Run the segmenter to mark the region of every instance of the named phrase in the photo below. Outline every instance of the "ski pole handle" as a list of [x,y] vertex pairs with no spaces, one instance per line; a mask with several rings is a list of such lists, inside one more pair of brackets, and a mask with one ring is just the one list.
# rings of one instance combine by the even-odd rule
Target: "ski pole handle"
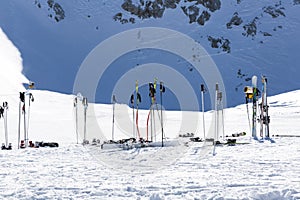
[[205,89],[204,84],[201,84],[201,92],[205,92]]

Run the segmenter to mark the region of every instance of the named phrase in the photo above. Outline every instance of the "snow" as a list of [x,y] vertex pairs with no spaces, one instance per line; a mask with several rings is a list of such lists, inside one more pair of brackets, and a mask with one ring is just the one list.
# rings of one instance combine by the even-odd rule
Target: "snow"
[[0,56],[1,76],[0,83],[2,87],[1,88],[0,95],[3,96],[9,96],[16,91],[22,90],[23,88],[22,83],[28,83],[28,81],[26,77],[22,74],[21,75],[22,65],[22,59],[18,50],[7,37],[0,27],[0,39],[1,43],[0,48]]
[[[9,132],[9,140],[13,145],[13,151],[0,151],[0,199],[149,199],[153,200],[166,199],[300,199],[300,137],[274,137],[275,143],[267,141],[260,143],[250,139],[249,132],[246,105],[242,105],[224,110],[225,135],[229,135],[233,133],[245,131],[247,135],[243,138],[250,144],[231,146],[224,145],[216,148],[216,155],[212,156],[212,145],[208,143],[191,143],[185,138],[178,138],[179,134],[190,132],[202,137],[202,113],[178,111],[164,111],[166,136],[179,142],[176,146],[145,148],[136,148],[125,150],[119,148],[111,149],[102,149],[98,146],[76,144],[76,137],[74,119],[73,95],[67,95],[48,91],[32,90],[35,100],[31,106],[31,113],[29,133],[29,138],[35,141],[56,142],[60,143],[60,148],[35,148],[17,149],[18,99],[18,92],[25,90],[21,83],[29,81],[21,74],[22,66],[22,59],[20,53],[7,38],[4,33],[0,30],[0,70],[7,72],[0,75],[1,95],[1,101],[7,101],[10,107],[8,112]],[[300,90],[269,97],[271,123],[271,135],[290,135],[299,136],[300,102]],[[103,139],[111,139],[112,115],[112,105],[92,104],[88,108],[88,135],[89,139],[96,137]],[[124,127],[124,123],[130,122],[132,110],[125,105],[116,104],[116,121],[115,134],[118,139],[131,136],[132,124]],[[206,125],[209,137],[213,135],[212,110],[205,113]],[[139,110],[141,133],[145,134],[146,121],[148,110]],[[0,119],[0,142],[4,141],[3,119]],[[79,126],[80,132],[80,141],[82,141],[82,122]],[[79,105],[79,114],[83,111]],[[83,119],[81,114],[79,121]]]

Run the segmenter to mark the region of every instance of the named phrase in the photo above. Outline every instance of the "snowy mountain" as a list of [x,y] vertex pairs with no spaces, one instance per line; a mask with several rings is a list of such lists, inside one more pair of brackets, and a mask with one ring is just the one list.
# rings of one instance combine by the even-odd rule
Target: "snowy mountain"
[[[20,52],[1,30],[0,33],[1,50],[0,69],[6,73],[0,73],[1,94],[1,101],[7,101],[9,106],[8,121],[9,140],[13,146],[12,151],[0,151],[0,165],[1,169],[0,198],[7,199],[156,199],[300,199],[300,175],[299,167],[300,163],[299,130],[300,107],[299,90],[273,96],[269,98],[271,122],[270,126],[272,135],[287,135],[295,137],[273,137],[275,144],[266,140],[262,143],[255,141],[249,137],[247,114],[245,104],[230,108],[224,110],[224,135],[246,131],[247,135],[241,138],[246,144],[231,146],[224,145],[216,147],[216,155],[212,156],[213,146],[208,142],[194,143],[185,138],[178,138],[179,134],[192,133],[202,138],[203,131],[201,113],[184,111],[165,111],[164,116],[166,137],[175,139],[178,145],[163,147],[135,148],[124,150],[120,148],[102,149],[98,146],[76,144],[75,122],[73,102],[74,96],[42,90],[31,90],[35,100],[31,105],[29,135],[29,139],[34,141],[57,142],[61,145],[57,148],[35,148],[17,149],[17,135],[19,92],[26,90],[22,83],[28,83],[28,79],[21,73],[22,67],[22,60]],[[87,118],[87,131],[88,139],[96,138],[111,139],[113,105],[109,104],[89,104]],[[116,125],[115,129],[116,139],[132,136],[130,118],[133,111],[125,104],[116,104]],[[214,111],[207,111],[205,115],[207,137],[212,136],[215,130],[212,118]],[[148,110],[140,110],[139,121],[141,133],[146,133],[145,126]],[[79,106],[79,119],[80,141],[82,141],[82,136],[83,109]],[[4,142],[4,132],[3,119],[0,118],[0,141]],[[157,130],[158,136],[161,130]]]
[[[54,0],[39,0],[21,1],[0,1],[0,26],[8,36],[21,51],[24,64],[23,73],[31,80],[35,81],[38,88],[68,93],[72,93],[76,76],[83,61],[95,47],[115,35],[135,28],[152,27],[159,27],[174,30],[189,36],[205,49],[215,63],[222,76],[226,90],[228,106],[235,106],[243,102],[243,87],[248,84],[252,75],[266,75],[269,79],[269,92],[273,95],[292,90],[299,89],[298,77],[299,73],[297,66],[300,28],[298,16],[299,10],[299,0],[253,2],[248,0],[226,1],[215,0],[211,1],[184,1],[180,0],[168,1],[136,1],[120,0],[116,1],[74,0],[70,1]],[[164,106],[168,109],[197,111],[199,106],[199,85],[205,82],[204,74],[198,73],[195,66],[188,60],[172,53],[156,49],[137,49],[122,55],[116,55],[116,59],[110,64],[98,83],[96,97],[89,100],[104,103],[110,103],[114,88],[118,81],[129,71],[136,72],[140,66],[151,63],[159,63],[170,67],[182,75],[192,87],[197,98],[198,102],[193,102],[188,106],[181,106],[180,97],[187,95],[174,93],[172,86],[173,82],[165,82],[167,89],[165,96],[166,103]],[[144,100],[140,106],[145,109],[149,109],[148,92],[147,84],[142,86],[140,90]],[[126,85],[132,85],[132,93],[136,79],[142,81],[143,77],[137,75]],[[154,76],[161,80],[163,70],[154,70]],[[126,39],[111,48],[119,49],[126,44]],[[211,100],[207,98],[207,110],[211,109]],[[102,68],[101,58],[100,54],[98,64]],[[120,103],[129,103],[130,93],[127,100]],[[167,38],[161,38],[163,42]]]

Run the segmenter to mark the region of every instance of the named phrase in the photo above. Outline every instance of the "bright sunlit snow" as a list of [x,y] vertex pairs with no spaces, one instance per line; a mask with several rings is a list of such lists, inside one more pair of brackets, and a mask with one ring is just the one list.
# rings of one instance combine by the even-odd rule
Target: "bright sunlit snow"
[[[61,145],[57,148],[35,148],[17,149],[19,92],[25,90],[21,83],[28,83],[27,79],[21,74],[22,66],[21,54],[8,39],[4,33],[0,30],[0,67],[1,71],[0,80],[1,88],[0,95],[0,103],[7,101],[9,106],[8,119],[9,142],[13,144],[13,150],[0,152],[1,171],[0,172],[0,199],[150,199],[154,200],[167,199],[300,199],[300,137],[274,137],[275,143],[267,141],[260,143],[251,139],[246,110],[246,104],[224,110],[224,127],[226,135],[246,131],[247,135],[243,137],[243,141],[250,144],[231,146],[224,145],[216,147],[216,156],[212,155],[213,146],[208,143],[193,143],[185,138],[178,138],[179,134],[193,133],[197,136],[203,137],[202,126],[202,113],[191,112],[168,111],[164,113],[166,137],[176,139],[176,146],[160,147],[136,148],[125,150],[118,148],[112,148],[102,149],[98,146],[76,144],[75,119],[73,103],[74,95],[61,94],[48,91],[32,90],[35,100],[31,106],[30,116],[29,139],[34,141],[57,142]],[[300,90],[269,97],[271,122],[270,127],[271,135],[282,135],[299,136],[300,124]],[[112,105],[97,105],[88,106],[87,123],[87,139],[100,138],[102,143],[104,139],[111,139],[112,127]],[[115,139],[131,137],[131,121],[132,111],[128,106],[116,104],[116,114]],[[140,133],[145,136],[148,111],[142,109],[139,113]],[[205,113],[207,136],[213,136],[212,110]],[[81,105],[79,120],[80,137],[78,142],[82,142],[82,129],[83,111]],[[4,141],[3,119],[0,119],[0,142]],[[158,134],[156,139],[159,140],[161,130],[157,130]],[[183,118],[188,122],[181,125]]]

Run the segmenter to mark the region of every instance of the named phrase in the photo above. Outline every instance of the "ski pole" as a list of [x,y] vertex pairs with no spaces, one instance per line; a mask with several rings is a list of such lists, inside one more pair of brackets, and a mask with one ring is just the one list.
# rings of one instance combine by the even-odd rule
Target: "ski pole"
[[86,141],[87,143],[86,136],[86,125],[87,111],[88,104],[87,99],[88,98],[84,97],[82,102],[84,106],[84,145]]
[[27,94],[29,95],[28,104],[28,108],[27,123],[27,129],[26,133],[27,137],[27,140],[29,140],[29,126],[30,116],[30,112],[31,102],[30,104],[31,100],[33,102],[34,99],[32,93]]
[[19,116],[18,131],[18,141],[17,146],[18,144],[18,150],[20,147],[20,136],[21,122],[21,100],[19,103]]
[[114,94],[112,99],[113,105],[113,112],[112,127],[112,140],[114,140],[114,130],[115,116],[115,108],[116,98]]
[[74,99],[75,114],[75,127],[76,131],[75,129],[76,133],[76,140],[78,145],[78,99],[76,96]]
[[201,84],[201,92],[202,106],[202,110],[203,118],[202,116],[203,120],[202,118],[203,124],[203,129],[204,141],[205,139],[205,121],[204,106],[204,95],[205,89],[204,84]]
[[160,81],[160,94],[161,110],[161,116],[160,118],[161,122],[162,138],[162,148],[164,145],[164,136],[163,121],[163,114],[162,110],[163,102],[163,97],[162,93],[166,92],[165,91],[165,88],[162,81],[161,83]]
[[5,102],[3,103],[4,113],[4,120],[5,134],[5,143],[6,141],[5,145],[6,143],[6,148],[8,148],[8,135],[7,120],[7,114],[8,106],[7,102]]
[[219,90],[218,83],[216,85],[216,89],[215,104],[215,138],[217,141],[218,137],[218,94]]

